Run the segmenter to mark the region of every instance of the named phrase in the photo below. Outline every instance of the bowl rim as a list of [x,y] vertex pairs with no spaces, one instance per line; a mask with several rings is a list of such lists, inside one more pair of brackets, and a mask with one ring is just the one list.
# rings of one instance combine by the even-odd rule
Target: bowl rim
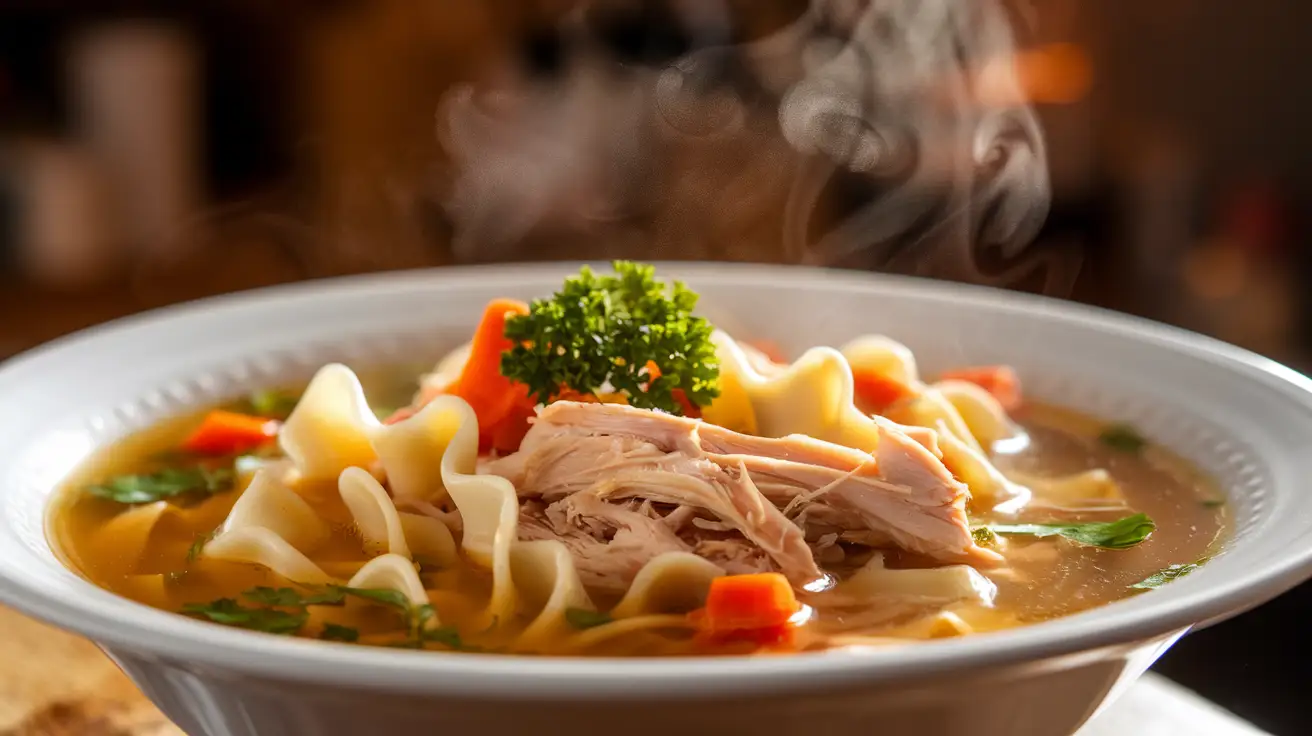
[[[1021,664],[1178,635],[1200,622],[1229,617],[1274,597],[1312,575],[1312,547],[1288,551],[1242,579],[1216,580],[1208,590],[1154,590],[1152,603],[1125,609],[1114,603],[1066,617],[996,633],[903,646],[772,657],[681,658],[664,660],[432,653],[344,645],[236,630],[136,604],[140,616],[113,620],[103,610],[108,601],[126,601],[91,584],[81,597],[52,595],[33,580],[16,578],[14,564],[0,556],[0,602],[108,647],[260,677],[358,689],[490,697],[571,699],[697,697],[823,689],[844,685],[926,678],[945,673]],[[752,283],[808,277],[852,288],[916,294],[923,298],[987,305],[992,311],[1043,311],[1045,318],[1148,342],[1247,374],[1250,379],[1292,392],[1312,414],[1312,380],[1277,362],[1223,342],[1177,328],[1083,304],[992,288],[908,277],[802,267],[747,264],[655,262],[660,271],[680,278],[709,277]],[[436,289],[451,282],[533,280],[577,270],[576,261],[505,265],[465,266],[348,276],[276,286],[195,300],[120,319],[73,333],[0,363],[0,395],[19,388],[26,376],[77,352],[122,338],[126,333],[166,328],[204,314],[266,308],[279,303],[388,292],[399,287]]]

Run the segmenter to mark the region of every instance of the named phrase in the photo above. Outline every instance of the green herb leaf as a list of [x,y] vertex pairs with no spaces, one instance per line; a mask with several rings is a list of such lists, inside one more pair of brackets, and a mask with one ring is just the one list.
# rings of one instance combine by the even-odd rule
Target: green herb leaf
[[185,604],[182,609],[183,613],[206,618],[213,622],[241,628],[277,634],[293,634],[304,625],[309,615],[303,611],[291,612],[268,608],[246,608],[230,597],[203,604]]
[[319,637],[320,639],[329,641],[356,642],[359,638],[359,632],[357,629],[328,622],[327,621],[324,625]]
[[276,389],[269,389],[255,392],[248,397],[243,408],[249,410],[244,412],[273,419],[283,420],[290,416],[300,399],[300,393]]
[[1147,441],[1133,428],[1127,425],[1113,425],[1104,429],[1098,439],[1104,445],[1116,451],[1134,454],[1138,454],[1147,445]]
[[345,592],[335,587],[328,587],[330,588],[315,591],[310,594],[303,597],[302,604],[307,606],[318,605],[339,606],[344,604],[345,598]]
[[[692,405],[705,406],[719,394],[719,366],[711,336],[713,328],[705,319],[692,315],[699,296],[677,281],[668,288],[656,279],[653,267],[624,261],[614,262],[615,275],[596,275],[586,266],[549,300],[534,300],[528,314],[507,319],[504,335],[517,345],[502,355],[501,372],[508,378],[526,385],[539,403],[549,403],[565,389],[593,395],[607,385],[626,394],[632,406],[681,414],[682,408],[673,391],[680,391]],[[652,378],[647,363],[655,364],[660,376]]]
[[1144,590],[1154,589],[1190,573],[1200,566],[1194,563],[1188,564],[1177,564],[1171,565],[1128,587]]
[[241,593],[243,597],[254,602],[272,606],[293,607],[302,607],[316,605],[343,605],[346,593],[335,585],[322,588],[315,586],[301,586],[309,592],[303,593],[291,587],[276,588],[259,586]]
[[568,624],[578,629],[588,629],[607,624],[613,621],[612,617],[607,614],[583,608],[567,608],[564,615]]
[[985,527],[998,534],[1041,537],[1060,536],[1082,545],[1108,549],[1126,549],[1137,545],[1148,539],[1156,528],[1155,523],[1145,514],[1141,513],[1110,522],[1077,522],[1034,524],[993,524]]
[[88,486],[86,490],[92,495],[125,504],[141,504],[176,498],[185,494],[207,496],[233,489],[234,473],[230,468],[212,468],[201,466],[184,468],[166,468],[153,473],[143,474],[120,475],[101,483]]
[[219,530],[218,528],[206,533],[197,535],[195,539],[188,549],[185,562],[190,563],[195,562],[203,551],[205,545],[212,540]]
[[352,588],[344,586],[331,586],[332,589],[344,594],[390,606],[409,612],[411,608],[410,598],[400,591],[392,589]]
[[250,601],[271,606],[294,607],[304,606],[303,598],[300,593],[290,587],[276,588],[261,586],[243,592],[242,596]]
[[1222,498],[1215,499],[1204,499],[1199,504],[1205,508],[1212,509],[1223,507],[1227,504],[1226,500]]
[[472,648],[464,643],[458,631],[452,627],[437,627],[430,629],[421,631],[420,637],[423,642],[434,642],[445,646],[454,650],[469,650]]
[[971,531],[973,540],[976,545],[984,547],[992,546],[997,543],[997,534],[990,528],[986,526],[975,527]]

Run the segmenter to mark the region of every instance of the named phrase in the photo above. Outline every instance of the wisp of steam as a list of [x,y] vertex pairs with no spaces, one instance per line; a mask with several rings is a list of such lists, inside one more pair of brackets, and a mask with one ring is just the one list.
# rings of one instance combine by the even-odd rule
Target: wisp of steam
[[688,34],[690,51],[654,61],[617,58],[596,31],[595,7],[579,9],[557,31],[565,52],[550,74],[511,73],[493,89],[472,85],[450,91],[438,113],[438,133],[453,167],[443,204],[454,226],[453,252],[458,260],[609,256],[734,259],[859,267],[981,283],[1009,284],[1041,271],[1046,293],[1068,293],[1081,263],[1077,252],[1030,247],[1049,210],[1050,194],[1042,132],[1016,75],[1014,34],[1006,7],[996,0],[812,0],[800,17],[768,33],[736,43],[728,6],[709,1],[670,3],[670,14]]

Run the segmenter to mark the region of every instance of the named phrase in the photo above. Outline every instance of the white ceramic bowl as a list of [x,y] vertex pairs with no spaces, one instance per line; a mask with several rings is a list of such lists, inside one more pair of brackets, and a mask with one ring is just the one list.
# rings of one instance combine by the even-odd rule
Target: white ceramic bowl
[[348,279],[279,288],[181,306],[63,339],[0,367],[0,601],[97,641],[168,715],[191,734],[285,736],[320,734],[567,734],[837,733],[1014,735],[1069,734],[1139,675],[1171,642],[1192,627],[1229,617],[1279,594],[1312,574],[1312,451],[1312,381],[1247,352],[1188,333],[1092,309],[991,290],[867,275],[759,266],[664,266],[661,273],[684,277],[703,294],[703,312],[732,333],[776,339],[787,350],[841,342],[858,334],[882,331],[910,345],[927,371],[962,363],[1010,362],[1022,375],[1027,395],[1136,425],[1151,437],[1193,460],[1220,481],[1234,514],[1233,537],[1218,559],[1162,589],[1089,612],[1008,632],[897,648],[772,658],[669,660],[556,659],[414,652],[343,646],[239,631],[144,607],[93,586],[58,563],[43,533],[47,500],[60,478],[96,447],[162,418],[265,384],[308,374],[330,359],[359,364],[430,360],[465,337],[490,297],[548,295],[573,268],[550,266],[442,270]]

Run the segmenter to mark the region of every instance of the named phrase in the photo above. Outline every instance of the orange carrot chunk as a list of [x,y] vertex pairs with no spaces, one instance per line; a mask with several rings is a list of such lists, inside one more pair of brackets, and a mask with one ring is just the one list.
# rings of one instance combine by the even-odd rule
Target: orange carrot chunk
[[859,369],[854,367],[853,371],[855,399],[858,406],[862,411],[869,413],[881,413],[897,402],[914,395],[912,388],[903,382],[891,378],[876,371]]
[[533,404],[525,385],[511,381],[500,373],[501,356],[515,345],[503,335],[508,317],[528,314],[528,304],[513,299],[494,299],[485,309],[482,319],[475,332],[466,365],[448,392],[469,402],[479,420],[480,432],[480,449],[515,450],[527,427]]
[[1018,376],[1010,366],[1002,365],[989,366],[966,367],[948,371],[942,374],[941,380],[957,380],[976,384],[992,394],[1005,411],[1013,411],[1019,408],[1022,402],[1021,386]]
[[206,455],[223,455],[240,453],[261,446],[276,437],[281,424],[277,420],[217,410],[209,413],[198,428],[183,442],[182,448],[187,451]]
[[711,583],[705,607],[700,618],[702,625],[711,632],[726,635],[745,630],[771,630],[788,625],[801,608],[787,579],[779,573],[756,573],[725,576],[714,579]]

